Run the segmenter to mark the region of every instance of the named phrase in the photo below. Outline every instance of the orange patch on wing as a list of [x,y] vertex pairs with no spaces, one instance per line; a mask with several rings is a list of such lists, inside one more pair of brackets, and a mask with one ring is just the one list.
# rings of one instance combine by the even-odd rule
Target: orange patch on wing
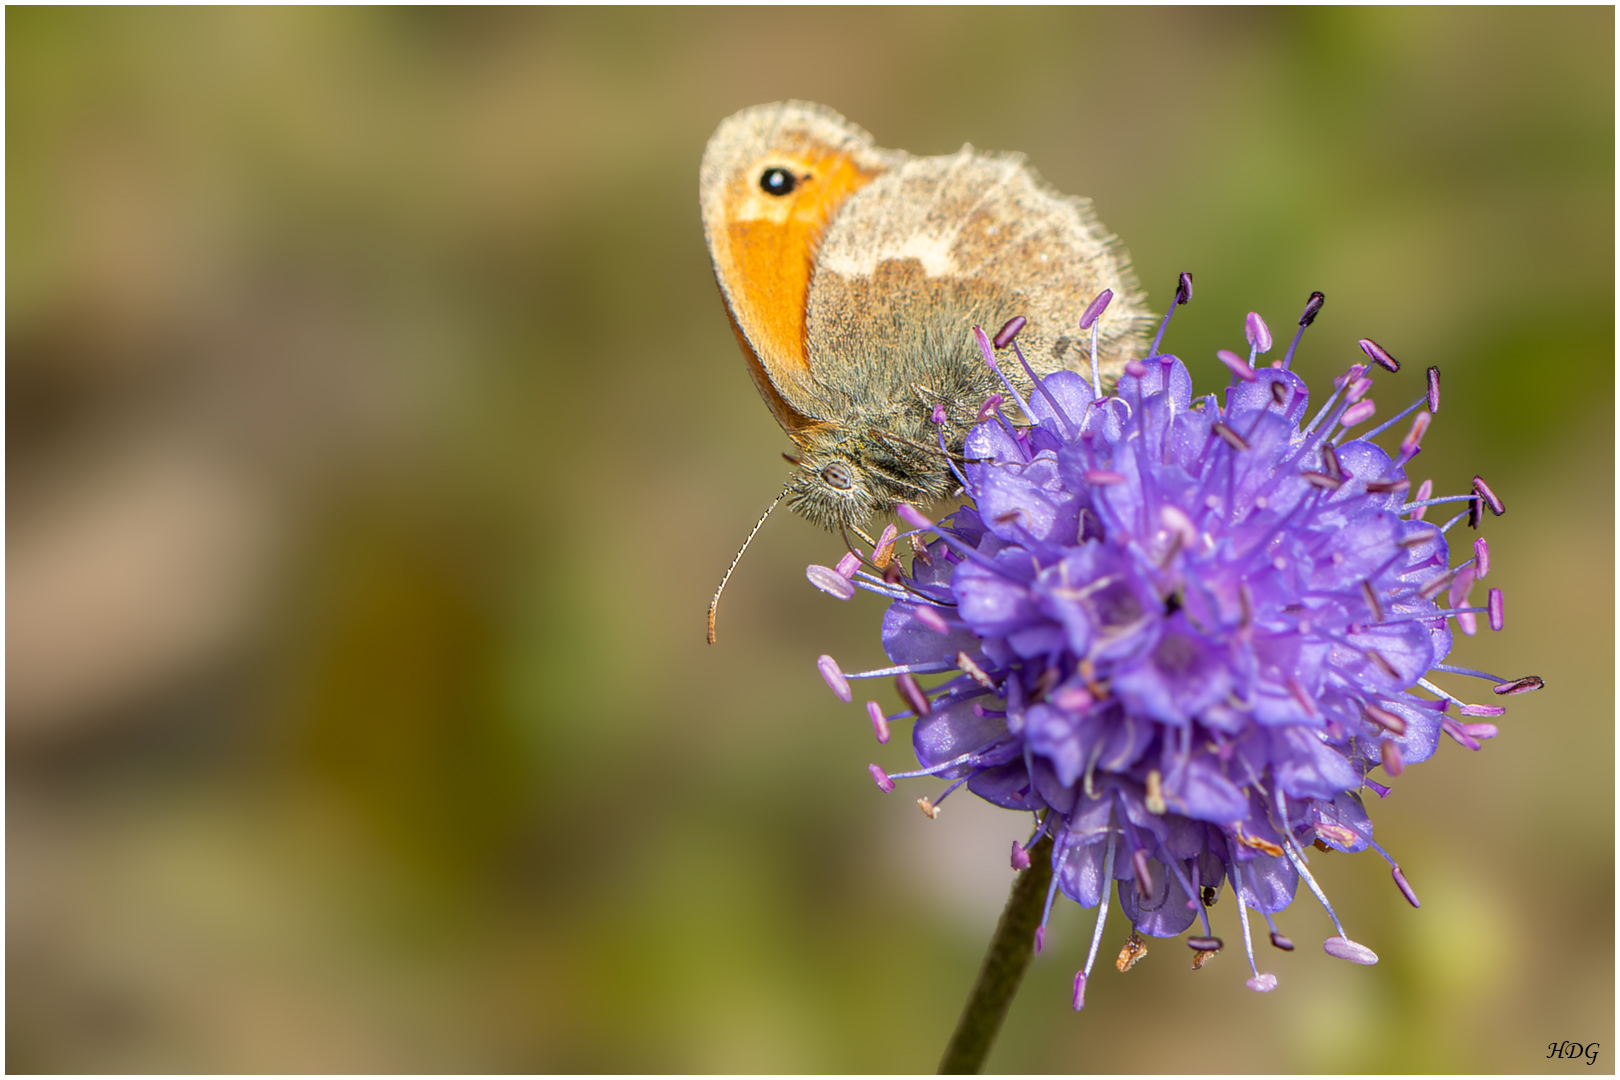
[[728,257],[721,269],[730,288],[733,324],[755,380],[777,418],[790,433],[810,422],[791,406],[810,399],[812,384],[806,346],[806,310],[808,293],[820,242],[830,219],[849,197],[878,175],[861,170],[845,153],[812,146],[769,157],[764,162],[788,167],[801,179],[795,192],[777,199],[758,190],[759,166],[735,177],[727,202]]
[[802,445],[801,433],[818,425],[817,421],[801,413],[786,401],[771,378],[767,375],[765,366],[753,349],[747,336],[737,322],[735,314],[728,308],[727,312],[731,327],[745,359],[751,377],[773,416],[788,435]]

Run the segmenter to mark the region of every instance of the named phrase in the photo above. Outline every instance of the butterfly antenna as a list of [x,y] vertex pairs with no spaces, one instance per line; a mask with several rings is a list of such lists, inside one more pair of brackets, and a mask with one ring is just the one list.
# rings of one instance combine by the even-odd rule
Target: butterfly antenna
[[716,627],[717,607],[724,589],[747,548],[773,512],[788,492],[788,487],[785,486],[762,515],[747,536],[725,572],[711,600],[707,614],[707,642],[712,645],[716,643]]

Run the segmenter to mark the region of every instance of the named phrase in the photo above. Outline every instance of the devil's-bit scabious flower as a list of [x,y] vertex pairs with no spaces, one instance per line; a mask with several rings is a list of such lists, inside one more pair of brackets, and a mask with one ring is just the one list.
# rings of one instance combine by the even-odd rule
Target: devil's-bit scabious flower
[[[1373,418],[1372,365],[1394,374],[1401,365],[1371,339],[1317,411],[1289,362],[1323,300],[1313,293],[1286,354],[1268,367],[1254,365],[1273,343],[1259,315],[1246,317],[1247,354],[1219,352],[1231,381],[1222,394],[1196,398],[1182,361],[1157,352],[1168,314],[1147,360],[1129,363],[1113,393],[1070,371],[1035,380],[1028,399],[1009,381],[1006,397],[1023,415],[1015,422],[993,398],[966,439],[958,476],[971,501],[939,524],[901,506],[915,558],[903,576],[891,525],[868,560],[852,552],[836,568],[810,567],[811,582],[845,599],[856,585],[892,598],[881,632],[893,668],[847,675],[826,655],[818,666],[842,701],[852,700],[849,679],[895,677],[906,710],[888,716],[875,701],[867,709],[879,741],[908,719],[921,769],[893,776],[869,766],[884,793],[905,777],[944,780],[944,792],[917,799],[929,816],[960,786],[999,806],[1035,814],[1034,835],[1011,853],[1019,870],[1042,833],[1053,837],[1053,882],[1035,947],[1039,949],[1056,890],[1098,913],[1084,969],[1075,976],[1074,1007],[1081,1008],[1113,892],[1133,932],[1116,965],[1123,971],[1146,953],[1141,937],[1189,936],[1194,969],[1222,948],[1207,914],[1226,883],[1233,887],[1254,991],[1277,985],[1254,961],[1249,910],[1260,912],[1278,949],[1294,949],[1273,920],[1304,882],[1335,923],[1324,951],[1359,964],[1376,963],[1374,951],[1350,939],[1308,868],[1306,849],[1379,852],[1409,903],[1419,900],[1395,860],[1376,843],[1362,793],[1388,794],[1385,782],[1434,754],[1441,732],[1471,750],[1496,734],[1501,705],[1469,704],[1429,679],[1434,673],[1483,679],[1497,697],[1539,688],[1539,678],[1506,679],[1446,664],[1456,630],[1473,635],[1479,615],[1502,628],[1501,592],[1472,607],[1469,593],[1490,568],[1487,542],[1479,537],[1454,562],[1447,534],[1504,506],[1480,477],[1468,493],[1435,497],[1427,480],[1413,489],[1406,472],[1440,403],[1437,368],[1409,408],[1357,436],[1351,430]],[[1017,319],[992,341],[976,329],[987,364],[1001,347],[1016,350]],[[924,690],[917,678],[950,672],[950,679]],[[1176,304],[1191,298],[1191,276],[1182,275]],[[1431,522],[1429,512],[1454,505],[1456,516]],[[1400,441],[1389,451],[1374,441],[1387,432]]]

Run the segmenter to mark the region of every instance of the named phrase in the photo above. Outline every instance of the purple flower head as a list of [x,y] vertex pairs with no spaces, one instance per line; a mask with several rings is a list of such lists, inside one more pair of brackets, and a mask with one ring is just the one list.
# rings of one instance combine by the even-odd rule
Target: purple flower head
[[[885,792],[902,778],[943,781],[944,793],[918,800],[930,817],[962,785],[993,804],[1033,814],[1033,835],[1013,851],[1015,867],[1043,835],[1052,837],[1053,889],[1098,913],[1089,954],[1075,985],[1080,1008],[1112,897],[1136,935],[1189,937],[1196,969],[1222,950],[1208,914],[1226,885],[1233,890],[1254,991],[1277,985],[1254,961],[1249,911],[1264,917],[1276,948],[1294,948],[1273,922],[1304,883],[1327,910],[1338,933],[1323,945],[1330,955],[1370,965],[1376,954],[1348,937],[1308,867],[1307,849],[1378,852],[1412,905],[1418,897],[1395,861],[1374,841],[1363,793],[1390,791],[1372,772],[1391,780],[1435,753],[1441,732],[1473,750],[1497,728],[1456,718],[1500,715],[1502,707],[1465,704],[1430,676],[1486,678],[1499,695],[1540,687],[1539,678],[1508,679],[1447,664],[1454,626],[1471,635],[1482,613],[1494,630],[1503,624],[1501,592],[1492,589],[1486,607],[1469,606],[1469,588],[1490,569],[1486,543],[1463,545],[1469,557],[1453,565],[1447,533],[1504,503],[1479,477],[1468,492],[1432,497],[1429,482],[1413,487],[1405,472],[1437,404],[1432,373],[1409,408],[1351,438],[1350,428],[1371,418],[1370,366],[1355,363],[1314,413],[1308,387],[1289,367],[1299,336],[1276,366],[1253,368],[1252,357],[1272,346],[1264,321],[1251,313],[1243,326],[1252,359],[1222,350],[1226,389],[1195,398],[1186,366],[1169,354],[1131,363],[1106,397],[1093,378],[1058,371],[1031,386],[1023,425],[992,407],[967,437],[960,475],[970,503],[939,522],[901,506],[915,556],[909,574],[812,570],[811,582],[839,597],[846,581],[892,599],[881,634],[894,667],[846,675],[826,656],[821,672],[842,701],[852,700],[846,679],[895,676],[906,709],[889,717],[870,707],[881,740],[892,723],[911,720],[917,771],[871,774]],[[1392,451],[1374,441],[1415,414],[1409,433]],[[1314,292],[1298,324],[1301,334],[1323,306]],[[1385,351],[1364,338],[1358,345],[1384,369]],[[1459,512],[1445,521],[1425,520],[1428,509],[1451,506]],[[948,677],[926,690],[918,677]]]

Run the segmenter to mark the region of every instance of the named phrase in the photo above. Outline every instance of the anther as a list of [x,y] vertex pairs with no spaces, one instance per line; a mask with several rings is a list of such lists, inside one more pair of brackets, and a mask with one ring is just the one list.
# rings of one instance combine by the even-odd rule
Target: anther
[[1392,373],[1400,371],[1400,363],[1384,349],[1371,339],[1359,339],[1358,344],[1362,350],[1371,360]]
[[1060,670],[1054,666],[1049,666],[1042,670],[1035,685],[1030,692],[1030,702],[1034,703],[1044,700],[1047,693],[1054,687],[1061,676]]
[[1404,763],[1402,754],[1398,745],[1391,741],[1385,740],[1380,743],[1380,754],[1381,762],[1386,773],[1392,777],[1398,777],[1404,771]]
[[838,574],[846,579],[852,579],[860,568],[862,564],[860,555],[851,550],[844,555],[834,569]]
[[1477,529],[1479,525],[1482,515],[1481,508],[1483,503],[1483,499],[1476,495],[1468,504],[1468,526],[1472,529]]
[[1256,352],[1262,354],[1270,351],[1273,343],[1269,329],[1262,317],[1257,313],[1251,312],[1246,316],[1245,325],[1245,336],[1252,349]]
[[1228,350],[1222,349],[1217,351],[1217,359],[1242,381],[1253,382],[1257,377],[1254,370],[1242,356]]
[[1181,272],[1178,278],[1178,284],[1175,299],[1175,304],[1184,305],[1191,301],[1193,293],[1192,274],[1188,272]]
[[998,515],[993,519],[995,524],[1000,525],[1007,525],[1018,522],[1022,519],[1027,519],[1028,515],[1022,508],[1015,508]]
[[1342,480],[1345,474],[1335,448],[1330,444],[1324,443],[1321,448],[1325,473],[1333,478]]
[[1284,854],[1284,849],[1278,845],[1262,838],[1244,833],[1240,823],[1236,826],[1237,840],[1242,844],[1271,856],[1280,856]]
[[1139,379],[1145,376],[1147,372],[1147,368],[1138,361],[1132,360],[1126,362],[1125,369],[1125,374]]
[[1384,612],[1373,587],[1369,581],[1364,580],[1359,584],[1364,599],[1372,615],[1372,621],[1376,623],[1384,621]]
[[915,559],[919,560],[926,566],[933,566],[933,558],[929,555],[927,545],[920,537],[914,534],[907,534],[908,545],[911,549]]
[[1136,848],[1132,853],[1131,860],[1136,873],[1136,888],[1139,896],[1144,897],[1151,896],[1154,891],[1154,884],[1148,864],[1148,858],[1146,850],[1142,848]]
[[1376,404],[1370,399],[1363,399],[1350,406],[1343,414],[1340,421],[1343,427],[1347,429],[1360,424],[1374,415],[1376,411]]
[[1290,694],[1306,713],[1313,718],[1318,715],[1315,703],[1306,691],[1303,685],[1295,678],[1290,676],[1287,681],[1287,686]]
[[1418,596],[1425,601],[1432,601],[1451,584],[1456,576],[1455,572],[1447,572],[1437,576],[1424,585],[1419,591]]
[[1421,904],[1411,886],[1405,877],[1399,865],[1392,865],[1392,876],[1396,884],[1410,904],[1415,908],[1420,908]]
[[901,503],[896,508],[896,514],[909,524],[918,529],[931,530],[935,529],[935,524],[925,516],[908,504]]
[[905,672],[896,677],[896,687],[901,699],[913,709],[919,717],[926,717],[932,713],[932,704],[911,673]]
[[1162,793],[1162,773],[1156,769],[1152,769],[1147,773],[1145,804],[1150,813],[1161,815],[1166,812],[1167,806]]
[[[1424,503],[1430,498],[1433,488],[1432,479],[1426,479],[1419,486],[1414,497],[1414,502],[1420,504]],[[1426,506],[1420,505],[1412,511],[1409,520],[1417,521],[1423,519],[1427,509]]]
[[1271,382],[1270,390],[1273,401],[1277,406],[1285,408],[1292,398],[1292,388],[1280,379]]
[[885,526],[871,557],[872,563],[880,570],[885,568],[893,557],[894,546],[898,536],[898,530],[890,524]]
[[[1441,717],[1441,729],[1457,743],[1472,751],[1478,751],[1481,747],[1475,736],[1462,725],[1449,717]],[[1493,737],[1496,729],[1492,726],[1486,725],[1491,728],[1491,735],[1485,737]]]
[[997,350],[1004,349],[1010,345],[1027,323],[1027,319],[1022,316],[1015,316],[1004,324],[994,337],[992,342]]
[[1270,940],[1272,945],[1282,951],[1294,951],[1295,947],[1291,940],[1278,932],[1274,931],[1270,933]]
[[1325,297],[1323,293],[1318,291],[1313,291],[1310,295],[1299,321],[1299,326],[1307,327],[1312,324],[1325,303]]
[[1430,366],[1427,370],[1427,404],[1429,413],[1438,413],[1440,398],[1440,369],[1436,366]]
[[1498,717],[1504,715],[1507,711],[1505,707],[1464,703],[1460,705],[1459,714],[1465,716]]
[[1487,608],[1489,625],[1493,631],[1502,631],[1504,624],[1503,595],[1500,589],[1494,588],[1489,590]]
[[869,771],[879,789],[885,794],[892,793],[895,789],[895,785],[882,768],[875,764],[869,764]]
[[1414,416],[1410,430],[1399,445],[1402,453],[1409,456],[1417,451],[1432,419],[1432,412],[1425,410],[1421,410]]
[[994,680],[963,651],[959,651],[955,659],[957,667],[969,675],[981,686],[988,690],[994,691],[996,687]]
[[1217,887],[1207,885],[1202,887],[1201,892],[1201,899],[1204,907],[1214,907],[1218,901],[1219,893]]
[[886,744],[890,738],[890,728],[886,717],[879,703],[870,700],[867,704],[867,709],[877,741],[881,744]]
[[[1352,847],[1361,837],[1357,832],[1345,826],[1331,822],[1318,822],[1314,827],[1318,841],[1325,840],[1344,848]],[[1319,844],[1322,850],[1329,851],[1336,849]]]
[[1325,952],[1332,956],[1352,962],[1365,965],[1377,964],[1377,955],[1371,950],[1342,936],[1334,936],[1325,940],[1323,947]]
[[1016,871],[1021,871],[1029,868],[1032,864],[1028,850],[1017,841],[1013,841],[1010,860],[1011,868]]
[[1343,481],[1324,473],[1312,471],[1301,472],[1302,478],[1311,486],[1319,489],[1333,491],[1342,487]]
[[915,618],[930,630],[941,635],[946,635],[951,631],[949,625],[937,608],[927,604],[918,604],[912,610]]
[[1246,987],[1254,991],[1264,993],[1275,989],[1277,982],[1275,975],[1268,973],[1262,973],[1245,980]]
[[1085,1003],[1085,993],[1087,978],[1084,970],[1076,973],[1073,985],[1072,1008],[1076,1011],[1082,1010]]
[[1404,736],[1408,728],[1405,719],[1390,711],[1373,704],[1368,703],[1363,706],[1365,715],[1368,720],[1398,737]]
[[824,680],[842,702],[848,703],[852,701],[852,693],[847,680],[836,661],[830,655],[822,654],[817,661],[817,667]]
[[1131,969],[1137,963],[1146,956],[1148,951],[1139,932],[1133,928],[1132,932],[1122,948],[1116,959],[1116,969],[1122,973]]
[[[1410,481],[1403,477],[1395,480],[1383,481],[1371,481],[1365,484],[1367,492],[1376,494],[1393,493],[1403,493],[1410,489]],[[1426,536],[1418,538],[1418,542],[1427,542],[1431,537]]]
[[1206,961],[1217,954],[1212,951],[1199,951],[1194,954],[1192,962],[1192,970],[1200,970]]
[[921,811],[932,820],[937,818],[940,812],[940,808],[925,797],[918,797],[917,803]]
[[1083,474],[1083,479],[1089,484],[1095,486],[1112,486],[1122,484],[1127,481],[1127,477],[1120,473],[1106,470],[1086,470]]
[[942,425],[946,422],[948,413],[942,403],[937,403],[933,406],[930,418],[932,423],[936,425]]
[[1388,660],[1378,650],[1370,649],[1365,652],[1366,657],[1376,665],[1389,679],[1400,680],[1400,674]]
[[1231,447],[1236,450],[1245,451],[1250,448],[1248,442],[1233,429],[1221,421],[1215,421],[1212,426],[1216,434]]
[[812,585],[823,592],[845,601],[852,599],[855,593],[855,587],[848,578],[835,569],[815,564],[811,564],[806,571],[807,578]]
[[1489,548],[1486,538],[1482,536],[1475,539],[1473,546],[1475,554],[1475,579],[1482,579],[1487,576],[1490,564]]
[[1090,329],[1095,322],[1107,308],[1113,297],[1112,290],[1104,289],[1087,307],[1080,318],[1079,329],[1084,330]]
[[1094,696],[1083,686],[1068,686],[1058,691],[1051,699],[1052,704],[1067,711],[1080,713],[1088,711],[1095,702]]
[[1187,945],[1196,952],[1207,952],[1212,954],[1220,951],[1224,946],[1222,939],[1215,937],[1193,937],[1186,940]]
[[1537,676],[1527,676],[1507,682],[1496,684],[1493,688],[1493,692],[1499,695],[1512,695],[1539,690],[1545,685],[1543,679]]
[[978,411],[976,420],[983,422],[996,412],[1005,399],[999,394],[992,394],[983,404]]
[[1481,477],[1476,475],[1472,483],[1473,489],[1484,501],[1489,506],[1494,516],[1501,516],[1505,511],[1505,506]]
[[900,584],[903,574],[898,559],[891,561],[887,566],[883,568],[882,575],[884,582],[891,585],[896,585]]
[[1346,394],[1346,403],[1356,403],[1362,400],[1372,387],[1372,379],[1365,377],[1361,377],[1352,381]]

